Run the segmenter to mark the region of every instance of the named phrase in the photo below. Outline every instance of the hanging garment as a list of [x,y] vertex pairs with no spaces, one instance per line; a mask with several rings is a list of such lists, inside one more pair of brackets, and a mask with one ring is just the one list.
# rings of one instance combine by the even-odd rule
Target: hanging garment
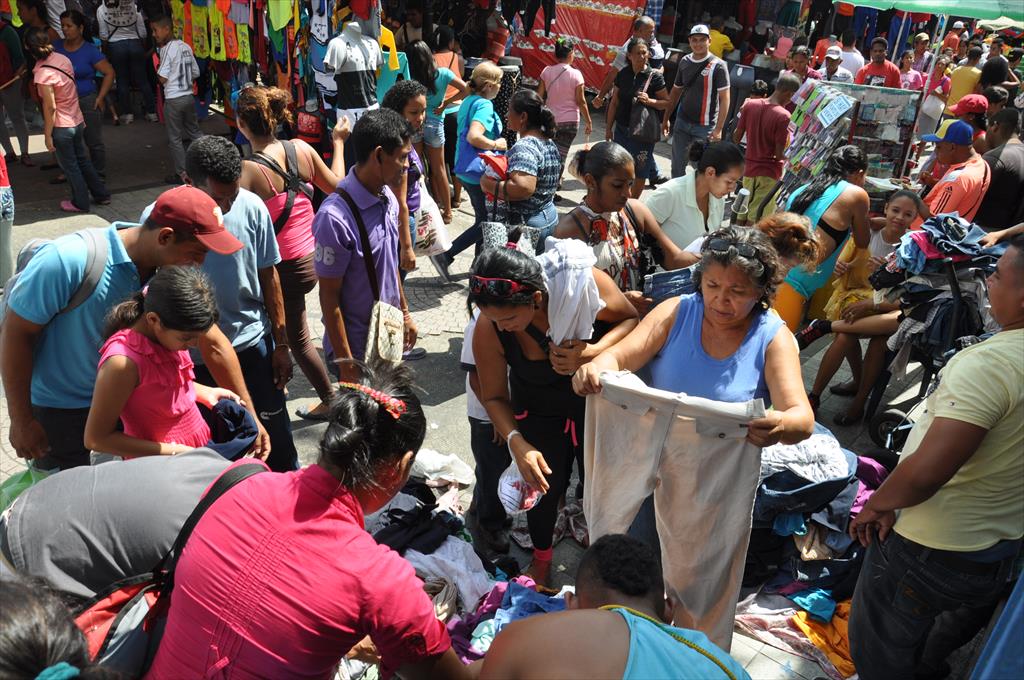
[[290,0],[272,0],[268,3],[267,12],[271,28],[276,31],[284,28],[292,18],[293,12],[293,7]]
[[524,34],[529,35],[533,29],[534,24],[539,10],[543,7],[545,19],[544,26],[544,36],[548,38],[551,34],[551,26],[555,19],[556,5],[555,0],[529,0],[523,15]]
[[394,33],[391,30],[381,27],[378,43],[382,49],[387,48],[389,52],[387,67],[392,71],[400,69],[397,46]]
[[227,14],[229,19],[236,24],[248,24],[250,20],[250,9],[248,0],[231,0],[230,7]]
[[238,60],[239,47],[236,24],[226,17],[223,20],[223,35],[226,57],[230,60]]
[[341,34],[330,41],[323,62],[326,73],[334,78],[337,95],[334,103],[337,108],[357,112],[350,115],[353,123],[367,109],[377,104],[376,89],[376,73],[382,63],[382,52],[376,40],[365,36],[350,23]]
[[217,61],[224,61],[227,57],[226,46],[224,38],[225,26],[224,16],[215,4],[208,7],[209,21],[209,32],[210,58]]
[[592,268],[597,261],[591,246],[578,239],[552,239],[548,241],[546,252],[537,258],[541,265],[545,284],[549,298],[548,307],[549,328],[548,335],[555,344],[560,344],[566,340],[591,340],[595,319],[606,303],[601,299]]
[[193,1],[191,11],[192,46],[194,54],[197,59],[202,59],[209,58],[210,54],[209,27],[209,18],[208,7],[196,5]]
[[[191,4],[178,0],[172,0],[172,24],[175,36],[182,40],[191,47],[193,46],[192,31]],[[177,6],[177,15],[175,12]]]
[[765,415],[762,399],[738,403],[725,403],[649,388],[635,375],[623,372],[602,374],[602,393],[587,397],[584,457],[586,470],[584,508],[593,541],[608,533],[625,533],[646,498],[653,493],[666,587],[677,603],[673,625],[701,631],[727,652],[731,644],[733,621],[739,594],[751,522],[751,512],[760,469],[760,449],[746,441],[746,424]]
[[237,60],[242,63],[247,64],[252,64],[252,54],[250,44],[249,28],[247,24],[243,23],[238,23],[235,25],[237,41]]

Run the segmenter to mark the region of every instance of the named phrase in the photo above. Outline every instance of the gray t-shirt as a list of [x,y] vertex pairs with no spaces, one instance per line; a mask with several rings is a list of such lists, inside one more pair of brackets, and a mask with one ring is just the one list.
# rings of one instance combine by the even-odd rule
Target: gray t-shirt
[[231,463],[210,449],[198,449],[174,456],[154,456],[65,470],[45,479],[22,493],[11,508],[5,522],[0,519],[0,554],[17,573],[48,580],[57,590],[88,599],[115,581],[152,570],[169,550],[188,516],[192,512],[205,490]]

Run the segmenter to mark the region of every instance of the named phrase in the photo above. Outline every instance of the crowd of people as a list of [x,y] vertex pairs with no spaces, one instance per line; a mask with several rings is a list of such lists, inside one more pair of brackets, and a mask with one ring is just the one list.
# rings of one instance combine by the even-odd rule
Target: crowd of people
[[[922,224],[961,217],[969,223],[953,241],[994,249],[985,303],[998,332],[950,359],[888,478],[840,531],[866,548],[849,613],[849,652],[862,679],[910,677],[974,636],[1008,588],[1024,534],[1024,146],[1013,92],[1023,49],[947,37],[937,53],[924,33],[893,63],[885,37],[870,42],[867,62],[849,35],[818,53],[798,46],[777,81],[744,102],[731,122],[729,70],[721,55],[733,47],[719,19],[693,26],[674,81],[667,84],[653,20],[641,17],[590,105],[570,40],[561,38],[537,88],[513,92],[503,116],[495,106],[504,72],[485,59],[467,77],[450,28],[426,36],[411,20],[401,42],[411,71],[355,122],[342,116],[330,133],[330,160],[305,141],[289,138],[295,107],[287,90],[260,85],[243,87],[232,104],[243,145],[199,131],[191,87],[199,68],[166,16],[146,20],[160,49],[159,80],[175,182],[134,220],[60,236],[5,264],[0,361],[14,451],[50,476],[23,492],[0,516],[0,592],[3,600],[0,675],[7,677],[104,677],[51,588],[79,605],[120,579],[149,571],[165,556],[201,497],[227,470],[256,463],[264,469],[227,490],[195,526],[175,566],[165,628],[145,677],[176,678],[222,673],[255,677],[332,677],[343,658],[365,660],[404,677],[747,677],[716,632],[701,629],[677,595],[689,555],[677,529],[691,499],[665,495],[693,470],[667,459],[654,468],[660,490],[640,499],[630,535],[606,532],[583,553],[564,611],[528,617],[501,630],[482,661],[465,665],[412,564],[366,531],[363,523],[403,491],[428,432],[410,363],[424,355],[405,291],[423,206],[430,201],[448,224],[463,192],[470,200],[473,222],[430,262],[447,282],[460,252],[475,248],[467,286],[468,321],[462,351],[475,486],[467,525],[480,555],[496,560],[510,551],[506,476],[539,496],[524,510],[532,554],[523,576],[541,588],[551,584],[556,525],[569,497],[612,498],[607,477],[587,478],[594,437],[588,410],[610,375],[637,374],[652,389],[718,405],[744,403],[771,407],[744,421],[740,442],[755,449],[805,443],[816,431],[820,399],[845,360],[854,378],[830,390],[853,398],[836,425],[859,424],[903,316],[899,301],[849,295],[854,279],[889,270]],[[45,138],[73,192],[61,209],[75,213],[109,201],[99,117],[114,86],[123,112],[141,46],[119,28],[105,36],[112,64],[83,37],[80,12],[62,13],[63,40],[56,42],[42,1],[17,0],[26,29],[22,45],[41,98]],[[779,201],[793,97],[807,78],[924,90],[942,106],[919,119],[920,148],[930,152],[916,189],[895,191],[872,216],[864,149],[837,147],[817,174]],[[296,363],[320,401],[295,415],[326,423],[313,464],[300,468],[286,393]],[[18,123],[25,120],[4,95],[22,150],[17,156],[5,134],[0,199],[9,251],[7,162],[31,163]],[[799,352],[826,335],[833,339],[807,392]],[[646,277],[660,271],[686,274],[687,291],[656,299]],[[305,305],[315,290],[324,319],[323,355],[313,343]],[[605,140],[570,150],[595,127],[591,106],[606,109]],[[560,189],[570,176],[586,190],[579,204],[559,210]],[[666,133],[671,140],[671,177],[662,177],[654,155]],[[807,321],[818,293],[833,290],[825,318]],[[484,244],[484,228],[505,224],[508,245]],[[58,528],[73,518],[80,523],[72,539]],[[734,208],[741,189],[749,196],[749,211]],[[500,173],[480,157],[504,158]]]

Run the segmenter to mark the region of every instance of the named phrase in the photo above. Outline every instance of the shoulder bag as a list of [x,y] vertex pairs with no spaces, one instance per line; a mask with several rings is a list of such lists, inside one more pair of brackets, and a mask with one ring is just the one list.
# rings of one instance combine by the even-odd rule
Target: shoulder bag
[[[641,143],[650,144],[658,142],[661,138],[661,129],[662,123],[659,111],[648,106],[639,104],[634,96],[633,104],[630,114],[629,132],[632,138]],[[654,74],[652,69],[643,88],[640,93],[646,93]]]
[[[401,361],[404,347],[404,316],[402,309],[380,300],[380,288],[367,230],[359,210],[351,196],[345,189],[339,187],[334,191],[345,200],[348,205],[359,230],[365,265],[374,301],[371,311],[363,362],[370,363],[376,359],[396,363]],[[398,228],[408,228],[407,224]]]

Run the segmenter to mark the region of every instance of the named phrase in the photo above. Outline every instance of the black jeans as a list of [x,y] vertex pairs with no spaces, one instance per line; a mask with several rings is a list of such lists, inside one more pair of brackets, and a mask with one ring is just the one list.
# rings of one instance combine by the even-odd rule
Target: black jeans
[[511,457],[505,443],[494,443],[494,428],[492,423],[469,417],[471,436],[471,447],[476,465],[475,470],[476,481],[473,493],[473,500],[480,525],[492,531],[500,529],[506,518],[506,513],[497,493],[499,477],[511,463]]
[[973,554],[929,549],[892,532],[884,542],[874,541],[868,550],[852,601],[849,629],[850,648],[853,661],[862,680],[887,680],[893,678],[912,678],[922,658],[937,619],[947,612],[953,612],[965,606],[979,608],[991,605],[1004,587],[1016,553],[994,562],[978,562],[970,560]]
[[[272,449],[266,463],[274,472],[284,472],[299,469],[297,453],[292,436],[284,391],[277,388],[274,383],[272,360],[273,340],[269,334],[252,346],[237,353],[242,374],[259,418],[269,435]],[[207,385],[217,385],[206,366],[197,364],[195,368],[196,382]]]
[[61,409],[32,405],[33,416],[41,425],[46,434],[50,448],[49,453],[44,457],[33,462],[36,468],[44,470],[62,470],[74,467],[90,465],[90,450],[84,446],[84,432],[90,408],[74,409]]

